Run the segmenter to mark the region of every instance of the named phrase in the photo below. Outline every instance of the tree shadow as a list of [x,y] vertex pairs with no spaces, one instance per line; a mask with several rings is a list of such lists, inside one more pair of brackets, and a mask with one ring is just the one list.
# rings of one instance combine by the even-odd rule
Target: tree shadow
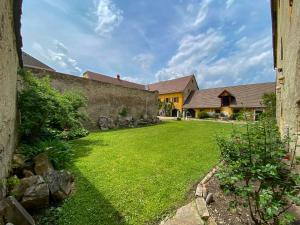
[[93,149],[93,146],[101,146],[103,147],[108,145],[106,144],[105,144],[103,140],[100,139],[94,140],[83,138],[75,140],[74,140],[69,143],[74,151],[74,154],[73,159],[75,160],[78,158],[84,157],[89,155]]

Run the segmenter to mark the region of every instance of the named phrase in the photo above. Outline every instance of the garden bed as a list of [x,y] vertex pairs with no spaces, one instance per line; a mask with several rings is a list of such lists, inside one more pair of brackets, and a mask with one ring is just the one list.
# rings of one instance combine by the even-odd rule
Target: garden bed
[[215,220],[217,224],[230,225],[239,225],[252,224],[248,209],[243,207],[238,206],[238,207],[234,209],[229,207],[230,206],[230,202],[234,200],[234,196],[229,195],[225,195],[220,187],[219,182],[216,177],[213,177],[206,185],[208,192],[213,194],[214,201],[210,204],[207,206],[209,213]]

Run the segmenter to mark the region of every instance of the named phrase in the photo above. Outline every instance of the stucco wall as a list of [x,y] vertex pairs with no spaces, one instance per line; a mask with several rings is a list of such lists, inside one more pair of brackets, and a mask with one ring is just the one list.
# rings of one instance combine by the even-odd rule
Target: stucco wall
[[132,116],[137,119],[140,119],[143,115],[148,115],[148,117],[156,117],[158,112],[158,92],[143,91],[143,90],[128,88],[92,80],[85,78],[54,72],[45,71],[36,69],[30,69],[36,76],[41,77],[49,74],[53,87],[61,91],[72,90],[77,90],[83,93],[88,99],[87,111],[90,121],[86,122],[85,125],[88,129],[93,130],[98,129],[97,123],[100,116],[112,117],[113,119],[117,119],[118,115],[124,107],[128,110],[128,115]]
[[277,48],[275,54],[277,65],[277,85],[276,89],[277,97],[277,118],[281,133],[285,134],[288,128],[293,133],[299,132],[300,116],[300,1],[293,1],[293,5],[289,6],[291,1],[282,0],[277,2],[277,31],[276,35],[277,43]]
[[[17,69],[19,65],[14,27],[13,10],[13,0],[1,0],[0,3],[0,179],[5,178],[8,174],[12,154],[15,148],[16,140],[16,89]],[[2,196],[0,189],[0,200]]]

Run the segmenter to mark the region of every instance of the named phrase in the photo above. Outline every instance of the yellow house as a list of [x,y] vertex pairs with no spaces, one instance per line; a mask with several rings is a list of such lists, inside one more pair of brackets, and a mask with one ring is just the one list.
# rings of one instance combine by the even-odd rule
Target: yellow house
[[185,111],[189,112],[190,115],[197,117],[202,110],[211,114],[220,114],[225,117],[231,117],[234,113],[238,113],[242,110],[248,111],[254,115],[254,116],[259,114],[264,111],[264,107],[262,104],[262,97],[264,93],[275,93],[275,85],[275,82],[265,83],[244,85],[225,87],[206,89],[199,90],[194,92],[185,103],[183,107]]
[[[182,113],[183,111],[183,106],[185,102],[191,94],[195,91],[199,89],[194,75],[190,75],[190,76],[181,77],[176,79],[150,84],[148,85],[148,89],[151,91],[158,91],[159,93],[159,100],[162,102],[172,102],[174,106],[174,108],[172,111],[172,116],[178,116],[179,112]],[[161,115],[165,112],[160,112]]]

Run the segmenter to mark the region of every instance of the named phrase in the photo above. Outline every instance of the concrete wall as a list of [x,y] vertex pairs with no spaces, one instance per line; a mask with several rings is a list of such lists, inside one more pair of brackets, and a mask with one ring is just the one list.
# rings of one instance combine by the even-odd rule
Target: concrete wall
[[90,121],[84,124],[88,129],[93,130],[98,129],[98,125],[97,123],[100,116],[112,117],[113,119],[117,119],[118,115],[124,107],[128,110],[128,115],[133,117],[139,119],[145,115],[149,117],[156,117],[158,113],[158,92],[143,91],[143,90],[128,88],[92,80],[85,78],[54,72],[45,71],[36,69],[30,69],[36,76],[41,77],[49,74],[53,87],[61,91],[74,90],[82,92],[88,99],[87,113],[89,114]]
[[[0,180],[7,176],[9,171],[12,154],[15,149],[16,139],[16,91],[17,69],[19,65],[18,53],[17,52],[16,38],[14,30],[13,5],[13,0],[1,0],[0,3]],[[0,186],[0,200],[2,197],[2,191]]]
[[286,0],[279,0],[275,1],[275,4],[277,12],[273,16],[273,23],[277,18],[277,23],[275,35],[275,59],[277,63],[276,67],[277,69],[277,85],[276,89],[277,99],[277,116],[278,124],[283,135],[287,131],[287,127],[293,133],[299,132],[300,120],[300,1],[296,0],[292,1]]

